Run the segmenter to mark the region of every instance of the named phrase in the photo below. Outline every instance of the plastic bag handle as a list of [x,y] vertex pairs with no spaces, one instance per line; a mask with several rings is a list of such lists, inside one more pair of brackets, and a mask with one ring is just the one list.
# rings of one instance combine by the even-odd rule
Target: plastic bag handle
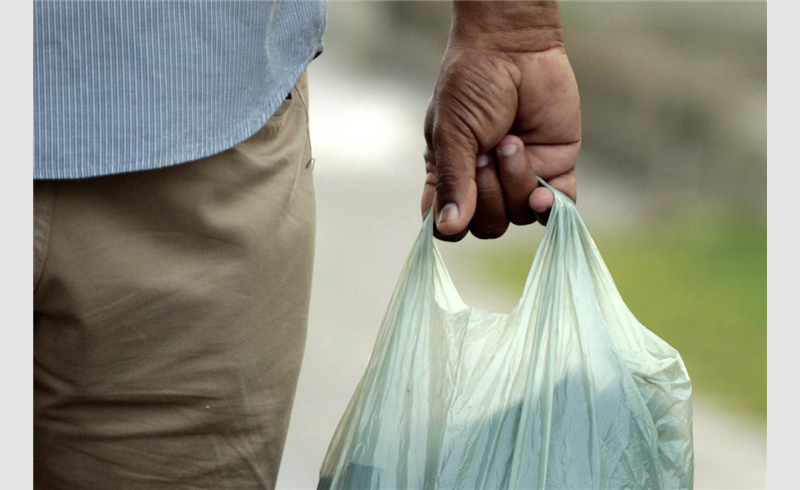
[[[412,253],[413,262],[418,267],[424,267],[428,269],[421,277],[428,277],[424,281],[432,287],[434,297],[439,305],[450,311],[457,311],[468,307],[461,298],[451,278],[435,243],[433,231],[434,227],[434,222],[432,210],[428,209],[425,214],[423,227],[417,245]],[[576,215],[575,204],[570,198],[538,177],[539,184],[553,191],[554,200],[545,230],[545,235],[539,245],[540,249],[531,265],[526,284],[514,312],[521,308],[527,300],[536,268],[541,267],[543,258],[541,248],[545,241],[551,242],[566,238],[565,233],[575,232],[575,228],[569,224],[571,220],[565,218]]]
[[[573,200],[566,195],[546,182],[542,178],[538,177],[537,178],[539,185],[546,187],[554,194],[554,201],[551,210],[551,214],[558,214],[563,208],[570,209],[575,209],[575,204]],[[432,217],[432,213],[433,205],[425,213],[423,217],[426,236],[433,242],[434,219]],[[547,225],[544,225],[546,229],[554,227],[553,222],[549,220]]]

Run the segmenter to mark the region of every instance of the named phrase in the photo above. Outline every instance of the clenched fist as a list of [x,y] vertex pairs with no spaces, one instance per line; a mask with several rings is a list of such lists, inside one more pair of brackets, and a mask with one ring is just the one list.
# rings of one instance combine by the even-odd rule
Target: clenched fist
[[469,231],[479,238],[496,238],[504,233],[510,222],[520,225],[545,221],[553,202],[553,193],[537,184],[537,175],[575,200],[576,196],[575,166],[581,146],[580,101],[576,81],[565,51],[557,2],[455,2],[452,28],[435,91],[427,112],[425,124],[427,176],[422,198],[422,211],[434,206],[437,237],[452,241],[460,240]]

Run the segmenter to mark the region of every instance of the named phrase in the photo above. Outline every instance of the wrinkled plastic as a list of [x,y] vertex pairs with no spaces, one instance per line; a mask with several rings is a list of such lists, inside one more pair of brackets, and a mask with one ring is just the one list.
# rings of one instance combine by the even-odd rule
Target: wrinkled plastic
[[453,285],[433,239],[433,221],[429,213],[400,278],[377,339],[368,367],[333,437],[320,474],[319,490],[450,489],[691,489],[693,485],[691,382],[678,352],[638,322],[625,305],[595,245],[570,199],[551,187],[556,197],[543,240],[539,247],[521,299],[510,315],[498,314],[465,305]]

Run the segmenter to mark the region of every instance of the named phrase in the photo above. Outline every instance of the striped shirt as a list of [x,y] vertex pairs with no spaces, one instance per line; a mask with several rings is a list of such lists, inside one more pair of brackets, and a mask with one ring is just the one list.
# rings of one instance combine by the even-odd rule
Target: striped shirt
[[37,1],[34,5],[34,179],[81,178],[158,168],[198,159],[227,149],[255,134],[275,112],[314,57],[321,52],[326,19],[325,0],[309,1],[201,1]]

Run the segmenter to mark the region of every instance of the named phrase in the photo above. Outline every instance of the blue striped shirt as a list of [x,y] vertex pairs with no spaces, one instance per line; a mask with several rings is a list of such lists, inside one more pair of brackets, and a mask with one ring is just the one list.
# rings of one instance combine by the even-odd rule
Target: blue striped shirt
[[322,37],[326,21],[325,1],[139,1],[113,2],[37,1],[34,5],[34,179],[79,178],[158,168],[197,159],[225,150],[248,138],[268,121],[312,60],[322,49]]

